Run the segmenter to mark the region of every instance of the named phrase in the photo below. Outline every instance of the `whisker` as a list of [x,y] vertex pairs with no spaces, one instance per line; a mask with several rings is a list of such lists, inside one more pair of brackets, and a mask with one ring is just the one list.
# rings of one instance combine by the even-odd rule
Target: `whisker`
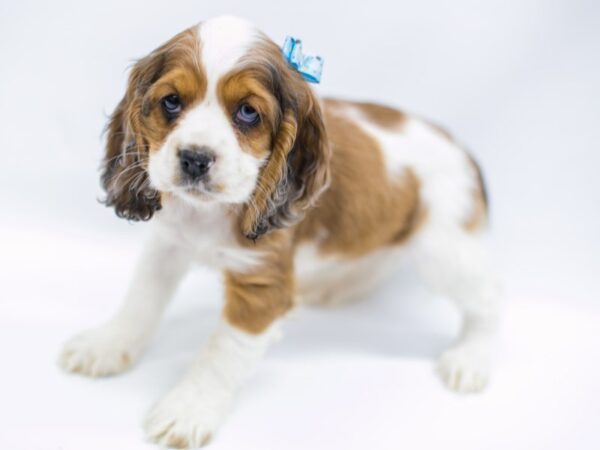
[[[134,171],[133,175],[136,175],[135,170],[138,169],[144,169],[142,161],[138,161],[125,168],[123,171],[119,172],[119,173],[116,178],[115,178],[110,182],[111,186],[115,187],[118,185],[119,181],[123,176],[124,175],[133,171]],[[130,178],[127,178],[127,180],[131,180],[131,176]],[[122,184],[127,184],[126,182]]]

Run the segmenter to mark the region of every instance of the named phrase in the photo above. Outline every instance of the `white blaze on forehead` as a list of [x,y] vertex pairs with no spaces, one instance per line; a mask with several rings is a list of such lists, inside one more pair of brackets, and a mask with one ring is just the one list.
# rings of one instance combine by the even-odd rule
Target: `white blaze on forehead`
[[202,63],[208,79],[208,94],[212,93],[220,77],[231,70],[241,57],[245,55],[259,36],[259,32],[254,25],[243,19],[231,16],[221,16],[199,24],[199,38]]

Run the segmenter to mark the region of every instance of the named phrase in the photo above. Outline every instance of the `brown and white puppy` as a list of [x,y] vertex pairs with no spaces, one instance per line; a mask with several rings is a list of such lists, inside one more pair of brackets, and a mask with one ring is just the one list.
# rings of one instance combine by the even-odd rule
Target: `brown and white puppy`
[[104,326],[77,336],[66,344],[60,360],[66,370],[93,376],[111,375],[125,370],[138,360],[179,280],[194,261],[222,270],[225,282],[225,301],[221,323],[187,375],[151,411],[146,422],[147,435],[158,443],[174,447],[195,447],[206,443],[222,422],[241,382],[250,374],[278,332],[278,323],[296,303],[336,302],[361,294],[396,266],[400,257],[411,261],[426,283],[452,298],[464,314],[464,328],[459,342],[440,357],[439,370],[448,387],[461,391],[481,390],[488,380],[490,345],[495,329],[497,296],[493,277],[487,270],[480,240],[486,217],[486,198],[480,174],[472,159],[440,129],[390,108],[373,104],[317,99],[306,82],[285,61],[278,46],[245,20],[222,16],[186,30],[136,63],[130,75],[127,91],[110,119],[102,180],[107,193],[106,203],[128,220],[152,220],[154,227],[121,310]]

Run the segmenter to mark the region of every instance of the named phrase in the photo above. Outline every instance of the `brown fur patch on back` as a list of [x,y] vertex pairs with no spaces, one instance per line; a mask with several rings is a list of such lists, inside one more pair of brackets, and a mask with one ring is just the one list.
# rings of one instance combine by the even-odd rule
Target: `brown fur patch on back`
[[298,242],[321,235],[326,236],[321,240],[320,251],[328,253],[340,253],[350,257],[360,256],[380,247],[404,242],[414,231],[424,216],[419,199],[419,182],[413,171],[407,170],[393,177],[388,174],[382,152],[377,141],[365,132],[354,122],[336,111],[339,103],[331,104],[326,101],[326,123],[332,144],[333,154],[331,163],[332,179],[331,186],[323,195],[315,208],[308,213],[306,218],[299,226],[297,237]]
[[408,118],[404,113],[394,108],[383,105],[367,102],[357,102],[335,99],[326,99],[325,101],[328,106],[336,108],[353,107],[360,111],[365,118],[367,120],[383,128],[396,129],[401,128]]

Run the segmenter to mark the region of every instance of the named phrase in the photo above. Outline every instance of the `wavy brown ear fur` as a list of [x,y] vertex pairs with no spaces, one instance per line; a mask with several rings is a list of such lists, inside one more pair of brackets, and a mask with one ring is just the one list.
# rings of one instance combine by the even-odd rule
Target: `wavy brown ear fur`
[[263,168],[253,197],[247,205],[242,218],[242,233],[249,239],[254,240],[272,229],[289,226],[301,220],[306,210],[314,204],[322,192],[328,187],[330,178],[329,164],[331,157],[331,151],[328,141],[320,105],[308,85],[299,74],[289,68],[276,47],[269,63],[271,84],[280,106],[280,117],[270,157]]
[[149,55],[136,63],[130,74],[126,94],[110,117],[107,127],[107,135],[106,152],[102,167],[101,181],[107,195],[104,201],[105,205],[114,207],[117,215],[130,220],[149,220],[161,206],[159,193],[150,187],[147,169],[149,146],[142,133],[140,120],[143,106],[143,97],[153,83],[160,75],[163,68],[167,47],[163,46],[154,51]]

